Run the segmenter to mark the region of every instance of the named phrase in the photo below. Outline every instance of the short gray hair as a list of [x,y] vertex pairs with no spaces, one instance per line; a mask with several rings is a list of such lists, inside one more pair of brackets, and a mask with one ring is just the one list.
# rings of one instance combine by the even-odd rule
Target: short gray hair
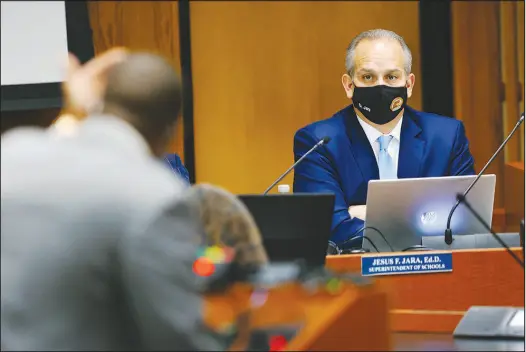
[[355,52],[356,48],[361,41],[365,39],[373,40],[380,39],[392,39],[397,41],[402,47],[405,58],[404,70],[408,76],[411,72],[412,60],[412,56],[411,51],[401,36],[392,31],[387,30],[383,29],[373,29],[361,33],[352,40],[347,49],[346,54],[346,58],[345,62],[346,70],[351,76],[354,74],[354,64]]

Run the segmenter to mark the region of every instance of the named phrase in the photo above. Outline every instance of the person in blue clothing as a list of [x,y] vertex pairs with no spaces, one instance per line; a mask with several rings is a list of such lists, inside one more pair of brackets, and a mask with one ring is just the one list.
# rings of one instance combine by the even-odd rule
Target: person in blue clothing
[[[474,174],[474,162],[462,122],[456,119],[418,111],[406,105],[412,94],[416,76],[411,71],[412,57],[411,52],[402,37],[391,31],[378,29],[362,32],[351,41],[346,53],[346,72],[341,79],[347,97],[352,100],[351,104],[327,119],[313,123],[297,131],[294,137],[294,156],[296,161],[325,136],[331,137],[331,142],[319,148],[295,168],[294,192],[334,193],[336,197],[332,223],[332,241],[338,244],[361,232],[364,225],[369,180],[380,179],[435,177]],[[351,247],[360,246],[361,239],[349,243]]]
[[172,171],[186,181],[187,184],[190,184],[189,172],[186,168],[178,155],[174,153],[170,153],[172,154],[166,154],[164,157],[164,162],[170,167]]

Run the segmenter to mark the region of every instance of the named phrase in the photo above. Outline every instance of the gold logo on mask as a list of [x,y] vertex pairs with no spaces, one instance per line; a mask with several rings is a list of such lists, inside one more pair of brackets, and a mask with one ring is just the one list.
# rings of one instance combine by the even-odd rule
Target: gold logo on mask
[[399,110],[402,106],[404,101],[403,100],[401,97],[396,97],[392,102],[390,106],[391,111],[394,111],[392,112]]

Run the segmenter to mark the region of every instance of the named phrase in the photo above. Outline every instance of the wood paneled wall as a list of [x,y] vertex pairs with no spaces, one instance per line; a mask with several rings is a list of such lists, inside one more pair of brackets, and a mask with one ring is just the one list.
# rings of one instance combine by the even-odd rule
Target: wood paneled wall
[[[513,127],[518,119],[519,107],[524,108],[524,3],[479,1],[454,1],[452,5],[452,22],[455,105],[456,117],[464,121],[467,135],[471,145],[471,150],[476,162],[476,171],[480,170],[493,154]],[[506,151],[495,160],[486,173],[497,174],[497,183],[495,207],[502,207],[504,203],[504,190],[505,186],[504,168],[506,157],[511,161],[521,160],[521,148],[524,144],[518,133],[510,142]]]
[[[134,50],[148,51],[160,54],[169,60],[175,68],[180,69],[178,6],[177,1],[90,1],[89,6],[90,21],[92,28],[95,53],[99,53],[116,46],[122,46]],[[183,132],[182,119],[179,119],[174,140],[171,147],[171,152],[177,152],[183,159]]]
[[[519,107],[519,112],[525,112],[525,65],[526,67],[525,58],[525,5],[524,1],[514,3],[517,8],[515,15],[517,16],[517,28],[516,32],[517,54],[518,76],[520,84],[520,97],[521,99]],[[525,158],[525,146],[526,142],[525,135],[525,128],[523,127],[520,132],[521,134],[521,145],[520,143],[521,150],[520,159],[524,164]]]
[[[470,148],[475,160],[476,172],[480,170],[502,142],[503,129],[501,115],[501,95],[502,91],[499,59],[500,55],[499,38],[499,2],[469,1],[453,1],[452,6],[452,29],[454,80],[455,116],[464,122],[467,136],[470,142]],[[497,174],[497,183],[495,203],[496,208],[503,206],[503,176],[504,158],[500,157],[495,160],[487,172]]]
[[[420,75],[419,52],[418,2],[365,1],[361,2],[303,1],[292,2],[218,1],[206,2],[191,2],[192,61],[194,89],[194,117],[197,182],[210,182],[224,187],[235,193],[260,193],[293,162],[293,137],[296,130],[307,124],[327,117],[349,104],[341,84],[341,77],[345,70],[344,65],[345,51],[351,39],[362,31],[374,28],[384,28],[392,30],[403,36],[412,50],[414,60],[413,69],[417,78],[417,84],[410,104],[416,108],[422,107],[418,79]],[[293,184],[291,174],[282,183]]]
[[[524,51],[524,28],[522,28],[522,44],[517,40],[520,39],[519,28],[519,4],[522,5],[522,20],[524,23],[524,2],[518,2],[502,1],[500,4],[500,52],[501,72],[504,92],[502,106],[504,133],[505,136],[510,133],[519,118],[521,105],[524,100],[524,95],[522,92],[523,73],[522,76],[519,67],[524,67],[523,61],[519,63],[520,57],[519,50]],[[505,162],[512,162],[519,161],[522,157],[521,152],[523,143],[521,143],[521,133],[517,133],[516,137],[510,140],[505,150]]]

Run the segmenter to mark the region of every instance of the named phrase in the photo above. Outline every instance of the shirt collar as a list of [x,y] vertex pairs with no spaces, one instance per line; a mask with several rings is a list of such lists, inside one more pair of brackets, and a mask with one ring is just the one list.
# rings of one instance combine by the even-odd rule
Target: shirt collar
[[[368,140],[372,144],[377,141],[379,137],[383,135],[383,133],[379,131],[375,128],[367,123],[356,115],[356,116],[366,135]],[[400,143],[401,128],[403,119],[403,115],[402,117],[398,122],[391,132],[386,135],[390,135]]]

